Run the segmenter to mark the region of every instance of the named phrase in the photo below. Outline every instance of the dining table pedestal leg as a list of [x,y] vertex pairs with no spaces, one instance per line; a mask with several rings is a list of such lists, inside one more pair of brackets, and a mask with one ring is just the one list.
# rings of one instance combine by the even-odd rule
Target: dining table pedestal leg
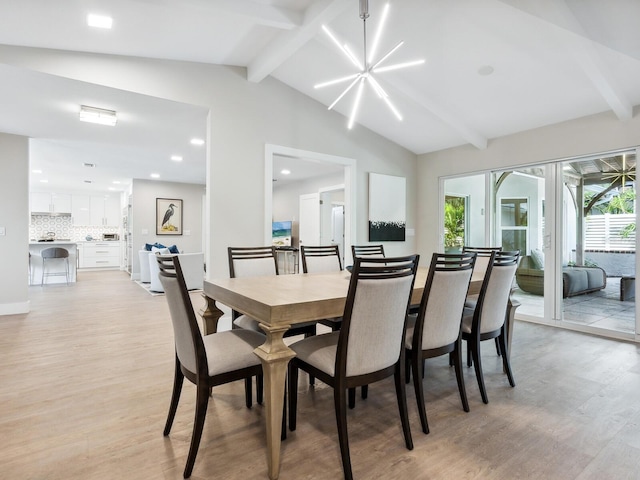
[[283,341],[284,334],[289,329],[289,325],[279,326],[269,326],[263,324],[259,325],[265,332],[267,336],[265,343],[253,351],[261,360],[263,368],[264,382],[264,398],[266,415],[267,453],[269,479],[274,480],[278,478],[280,467],[281,437],[286,375],[288,362],[296,355]]
[[215,300],[203,293],[202,296],[206,303],[204,308],[200,309],[199,313],[203,319],[203,333],[206,335],[217,333],[217,326],[220,318],[223,316],[224,312],[217,307]]

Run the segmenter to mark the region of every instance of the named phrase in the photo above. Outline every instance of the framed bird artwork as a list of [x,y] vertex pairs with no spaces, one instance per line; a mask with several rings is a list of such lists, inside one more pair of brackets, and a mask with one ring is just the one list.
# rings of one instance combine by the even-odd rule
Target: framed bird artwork
[[183,225],[183,201],[180,199],[156,198],[156,235],[182,235]]

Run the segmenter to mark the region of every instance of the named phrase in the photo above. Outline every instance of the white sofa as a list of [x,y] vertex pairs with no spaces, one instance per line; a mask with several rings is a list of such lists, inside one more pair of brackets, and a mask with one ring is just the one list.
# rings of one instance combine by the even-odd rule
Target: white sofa
[[[200,252],[198,253],[189,253],[175,254],[179,259],[184,275],[186,285],[188,290],[203,289],[204,273],[204,254]],[[146,266],[148,271],[150,287],[150,291],[157,292],[165,292],[159,278],[159,269],[155,252],[150,252],[146,251]],[[143,256],[141,254],[141,279],[142,275]]]

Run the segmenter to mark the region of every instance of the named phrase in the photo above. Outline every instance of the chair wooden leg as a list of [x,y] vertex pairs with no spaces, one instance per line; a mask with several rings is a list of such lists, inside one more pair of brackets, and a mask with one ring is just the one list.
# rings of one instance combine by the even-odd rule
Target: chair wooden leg
[[363,385],[361,388],[361,398],[364,400],[366,400],[368,396],[368,385]]
[[247,408],[251,408],[252,406],[252,379],[253,378],[249,377],[244,379],[245,385],[245,403]]
[[422,375],[423,361],[415,355],[411,355],[411,364],[413,373],[414,387],[417,405],[423,432],[428,435],[429,430],[426,412]]
[[355,388],[349,388],[348,391],[348,403],[349,409],[351,409],[355,408],[356,390]]
[[288,385],[289,419],[289,431],[296,431],[297,412],[298,368],[290,361],[288,368]]
[[496,336],[495,341],[496,352],[498,356],[501,356],[501,349],[498,337],[497,338]]
[[474,366],[478,384],[483,402],[483,403],[488,404],[488,399],[484,382],[483,373],[481,362],[480,349],[480,338],[473,338],[468,343],[468,347],[470,347],[471,353],[473,357]]
[[467,341],[467,367],[471,367],[473,363],[472,360],[472,351],[471,342],[474,340],[470,339],[468,340]]
[[347,427],[347,418],[346,416],[347,410],[345,390],[337,385],[334,389],[334,400],[338,433],[343,467],[343,471],[345,480],[352,480],[353,476],[351,467]]
[[264,378],[262,374],[256,376],[256,395],[257,403],[261,405],[263,404],[264,382]]
[[405,442],[406,448],[413,451],[413,445],[409,422],[406,395],[403,367],[404,366],[401,358],[400,361],[396,364],[394,376],[396,391],[396,393],[401,421]]
[[195,411],[194,425],[191,442],[183,477],[186,478],[190,477],[196,458],[202,434],[207,408],[209,396],[209,387],[206,385],[197,385],[196,413]]
[[[308,338],[316,335],[316,330],[314,326],[314,330],[312,332],[308,332],[304,334],[305,338]],[[315,378],[313,375],[309,374],[309,385],[315,385]]]
[[498,340],[501,348],[501,351],[506,353],[502,355],[503,363],[503,369],[507,374],[511,387],[515,387],[515,383],[511,368],[510,363],[508,352],[506,345],[506,341],[504,333],[504,329],[500,336],[495,340]]
[[405,380],[406,384],[410,384],[411,372],[411,358],[409,354],[405,354]]
[[176,356],[173,390],[167,419],[163,433],[164,437],[165,436],[169,435],[175,416],[181,393],[184,377],[184,376],[180,368],[180,364],[177,355]]
[[454,365],[458,387],[460,395],[463,409],[466,413],[470,411],[468,402],[462,369],[462,343],[461,339],[457,339],[456,346],[454,350],[451,355],[454,360]]

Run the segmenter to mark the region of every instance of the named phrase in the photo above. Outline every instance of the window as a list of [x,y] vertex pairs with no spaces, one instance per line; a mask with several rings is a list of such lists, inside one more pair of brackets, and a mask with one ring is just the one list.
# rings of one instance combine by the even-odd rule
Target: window
[[501,244],[504,250],[519,250],[524,256],[528,251],[528,229],[529,225],[528,216],[528,198],[500,198],[500,222]]

